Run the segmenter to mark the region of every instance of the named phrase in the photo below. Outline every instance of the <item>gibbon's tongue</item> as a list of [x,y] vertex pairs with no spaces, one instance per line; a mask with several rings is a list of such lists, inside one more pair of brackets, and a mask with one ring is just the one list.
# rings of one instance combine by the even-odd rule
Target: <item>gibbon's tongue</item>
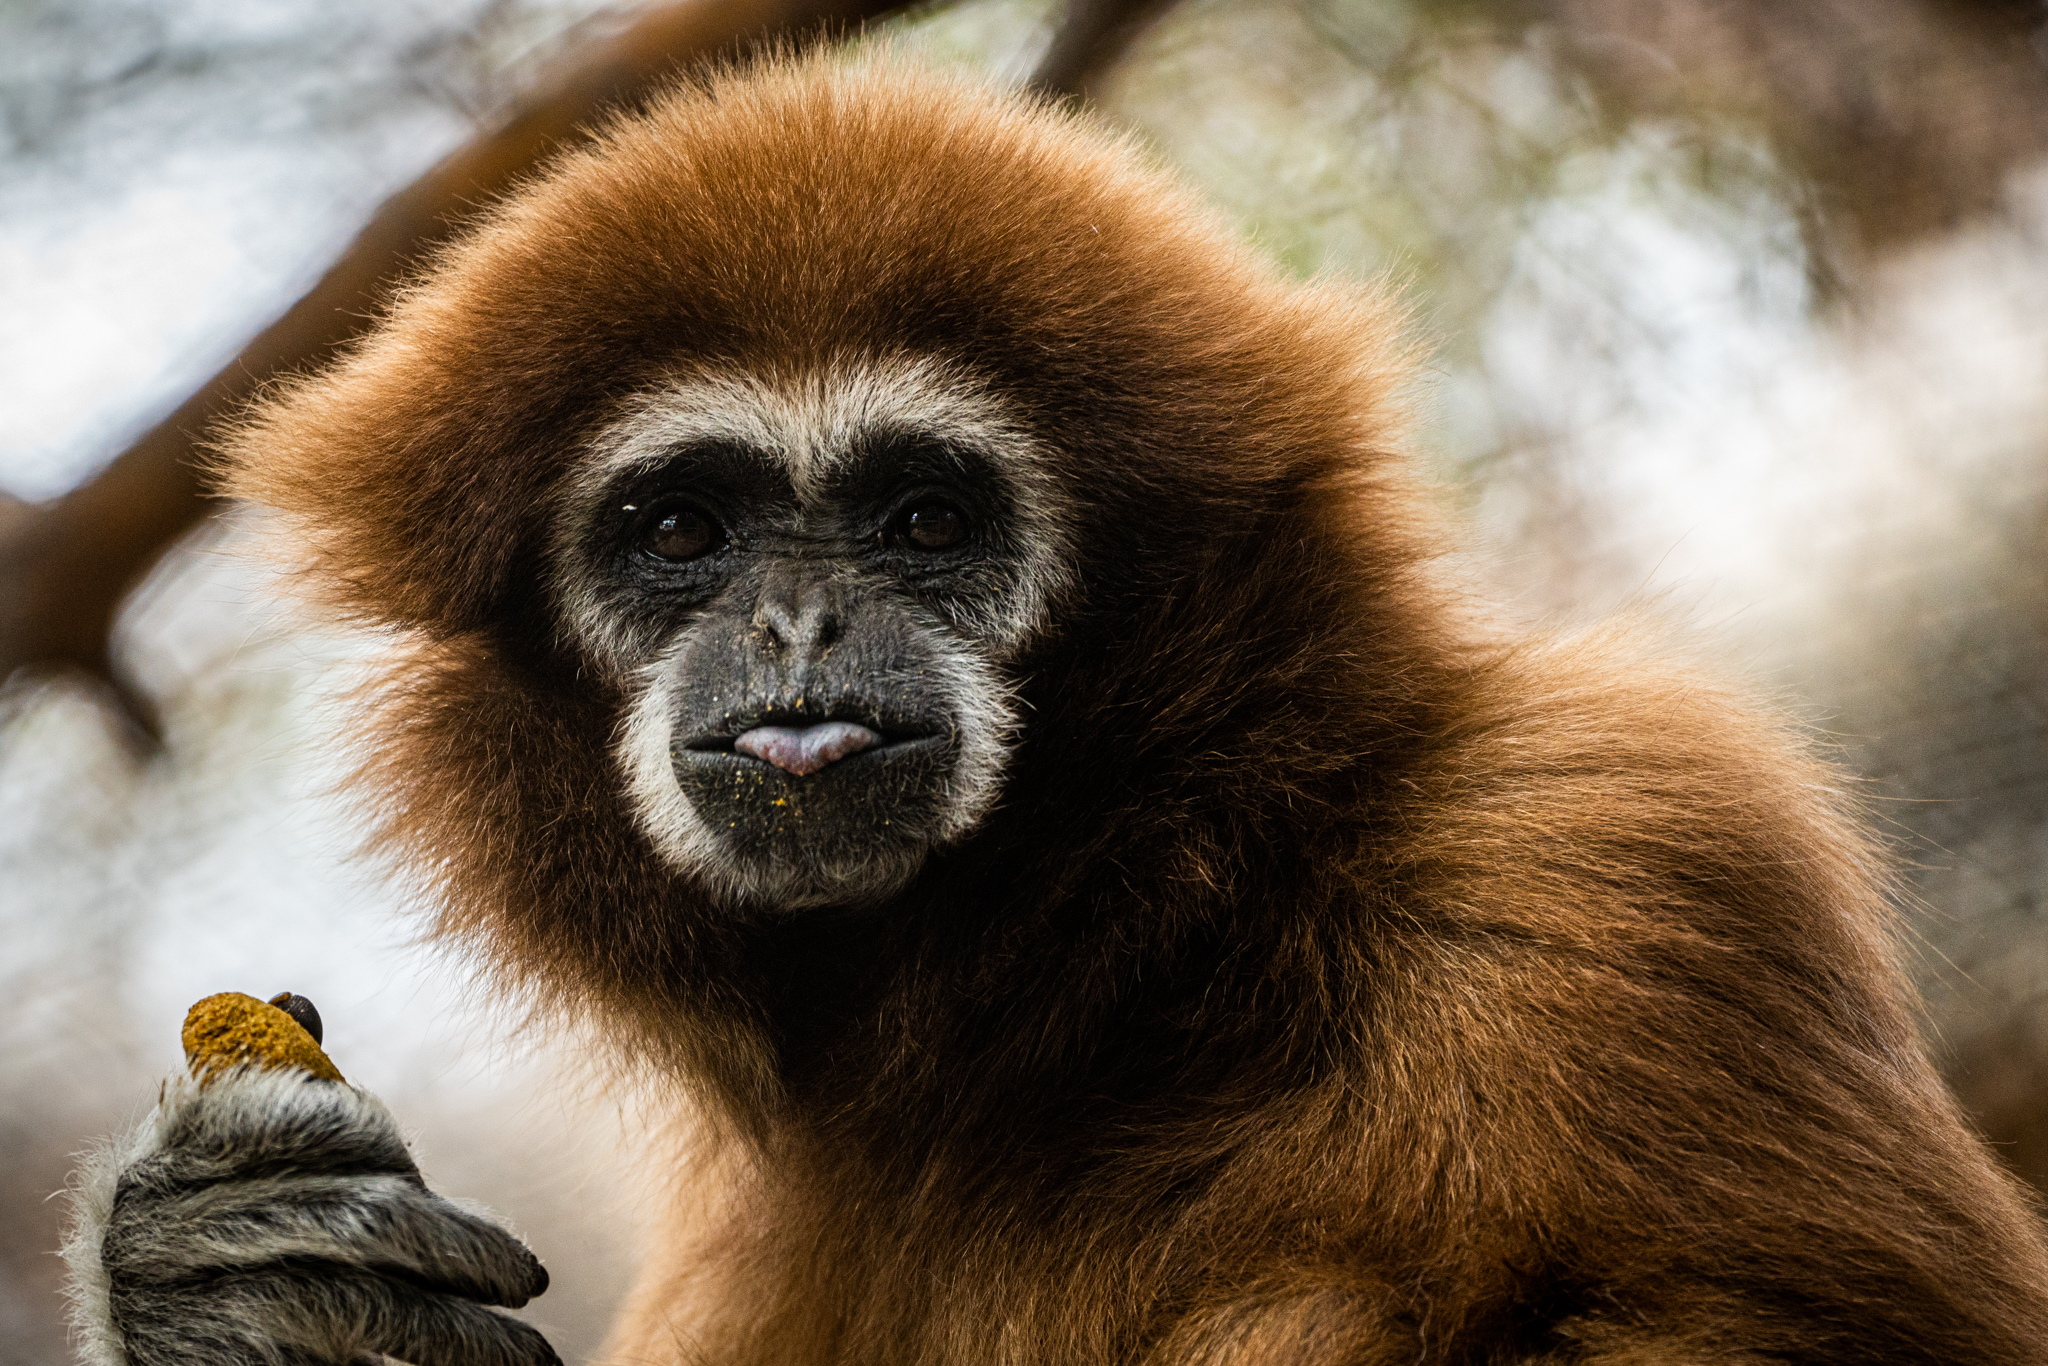
[[736,752],[762,760],[796,776],[807,776],[842,758],[881,743],[882,737],[874,731],[854,723],[836,721],[801,727],[760,726],[734,737],[733,747]]

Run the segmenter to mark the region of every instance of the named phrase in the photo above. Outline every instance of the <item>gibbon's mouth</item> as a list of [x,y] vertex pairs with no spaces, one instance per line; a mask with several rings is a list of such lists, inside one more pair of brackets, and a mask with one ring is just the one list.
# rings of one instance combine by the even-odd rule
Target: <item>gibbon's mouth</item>
[[926,728],[900,725],[886,726],[876,717],[816,719],[818,713],[801,714],[782,708],[745,718],[684,742],[677,749],[691,755],[722,756],[746,766],[772,767],[799,779],[856,756],[893,757],[889,752],[924,748],[942,738]]

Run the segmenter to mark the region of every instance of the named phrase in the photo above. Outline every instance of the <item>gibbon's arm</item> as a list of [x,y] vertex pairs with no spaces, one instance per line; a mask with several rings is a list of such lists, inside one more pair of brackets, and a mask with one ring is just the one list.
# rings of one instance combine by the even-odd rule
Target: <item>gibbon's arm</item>
[[387,1108],[363,1090],[297,1072],[240,1069],[200,1082],[183,1078],[168,1084],[158,1108],[134,1130],[95,1153],[73,1190],[74,1221],[65,1243],[73,1321],[84,1366],[359,1366],[381,1352],[420,1366],[545,1366],[560,1360],[537,1330],[484,1306],[518,1307],[547,1287],[547,1272],[512,1234],[428,1191]]

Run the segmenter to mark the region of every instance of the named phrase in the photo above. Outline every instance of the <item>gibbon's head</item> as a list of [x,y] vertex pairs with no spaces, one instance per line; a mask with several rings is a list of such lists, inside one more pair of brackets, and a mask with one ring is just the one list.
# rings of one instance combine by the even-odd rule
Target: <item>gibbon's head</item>
[[[507,200],[396,298],[383,322],[340,363],[271,397],[230,439],[230,491],[276,509],[277,536],[330,604],[405,640],[370,733],[392,838],[472,916],[496,916],[536,942],[575,939],[616,966],[680,953],[677,926],[887,902],[953,849],[1011,817],[1020,762],[1059,776],[1067,815],[1183,753],[1172,730],[1217,726],[1343,607],[1330,596],[1389,523],[1370,504],[1401,367],[1384,307],[1354,289],[1287,281],[1132,148],[1085,118],[883,55],[774,62],[679,89]],[[1330,737],[1296,734],[1306,756]]]

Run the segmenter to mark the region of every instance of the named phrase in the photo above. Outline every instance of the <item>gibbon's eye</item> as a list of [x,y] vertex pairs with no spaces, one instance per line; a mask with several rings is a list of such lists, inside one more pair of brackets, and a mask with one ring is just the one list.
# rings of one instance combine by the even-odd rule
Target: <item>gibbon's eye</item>
[[696,559],[727,544],[725,532],[713,518],[695,508],[682,503],[659,508],[649,515],[639,538],[639,549],[650,557],[667,562],[680,562]]
[[971,529],[966,515],[950,503],[933,499],[915,502],[898,514],[890,528],[889,538],[893,543],[928,551],[938,551],[956,547],[967,539]]

